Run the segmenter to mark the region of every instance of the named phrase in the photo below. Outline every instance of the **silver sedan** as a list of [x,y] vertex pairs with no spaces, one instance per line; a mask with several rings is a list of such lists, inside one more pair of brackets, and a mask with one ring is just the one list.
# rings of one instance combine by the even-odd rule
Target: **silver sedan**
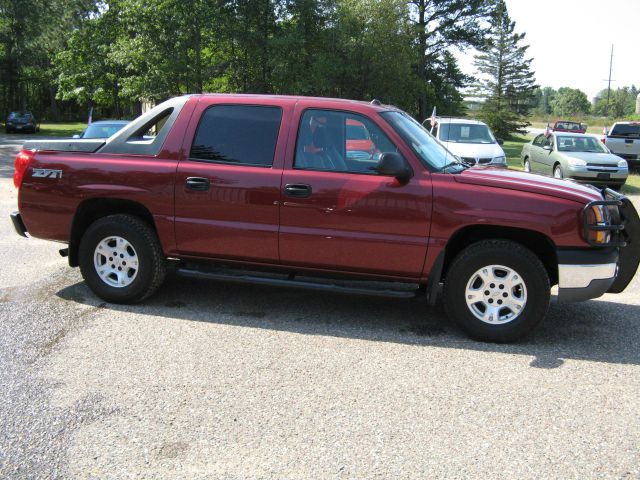
[[607,186],[618,189],[625,183],[629,173],[627,162],[623,159],[613,154],[594,136],[586,134],[555,132],[546,136],[542,134],[535,137],[531,142],[524,145],[521,154],[522,163],[525,171],[541,173],[559,178],[571,178],[581,183],[588,183],[596,185]]

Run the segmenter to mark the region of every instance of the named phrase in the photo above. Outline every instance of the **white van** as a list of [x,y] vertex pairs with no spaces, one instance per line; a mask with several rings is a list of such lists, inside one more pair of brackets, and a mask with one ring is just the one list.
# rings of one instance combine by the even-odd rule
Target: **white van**
[[501,147],[504,142],[500,139],[496,139],[489,128],[485,123],[475,120],[463,118],[438,118],[435,128],[431,132],[452,154],[460,157],[464,162],[475,165],[507,166],[505,153]]

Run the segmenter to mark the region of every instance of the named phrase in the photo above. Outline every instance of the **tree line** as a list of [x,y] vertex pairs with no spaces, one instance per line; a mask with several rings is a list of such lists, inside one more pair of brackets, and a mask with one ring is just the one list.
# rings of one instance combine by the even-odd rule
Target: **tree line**
[[[131,117],[138,113],[142,102],[155,103],[179,94],[209,92],[266,93],[329,96],[368,100],[375,98],[403,109],[422,120],[436,107],[439,114],[456,115],[464,114],[463,92],[473,89],[488,100],[482,114],[493,125],[512,131],[524,125],[524,116],[534,104],[534,82],[522,35],[515,32],[503,0],[0,0],[0,106],[3,112],[26,108],[47,119],[83,118],[89,108],[94,108],[98,117]],[[475,48],[480,52],[477,61],[480,79],[462,73],[451,49]]]
[[630,87],[626,86],[610,90],[603,89],[596,95],[594,105],[590,102],[585,93],[578,89],[563,87],[557,90],[547,87],[534,91],[535,105],[532,112],[540,117],[551,114],[559,116],[574,116],[591,115],[616,118],[624,118],[635,114],[636,100],[640,92],[634,85]]

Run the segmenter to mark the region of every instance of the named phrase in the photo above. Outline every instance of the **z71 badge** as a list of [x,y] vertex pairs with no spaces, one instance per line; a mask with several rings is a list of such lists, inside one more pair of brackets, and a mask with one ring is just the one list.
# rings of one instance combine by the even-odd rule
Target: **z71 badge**
[[62,177],[62,170],[47,169],[43,169],[33,168],[32,178],[37,178],[55,178],[54,179]]

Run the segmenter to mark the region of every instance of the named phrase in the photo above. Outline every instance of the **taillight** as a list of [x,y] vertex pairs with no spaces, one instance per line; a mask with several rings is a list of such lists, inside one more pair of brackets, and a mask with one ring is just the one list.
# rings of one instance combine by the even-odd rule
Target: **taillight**
[[606,144],[606,137],[602,137],[601,140],[602,143],[605,144]]
[[34,152],[30,150],[22,150],[16,157],[14,165],[15,169],[13,179],[15,187],[19,189],[21,187],[25,173],[34,156]]

